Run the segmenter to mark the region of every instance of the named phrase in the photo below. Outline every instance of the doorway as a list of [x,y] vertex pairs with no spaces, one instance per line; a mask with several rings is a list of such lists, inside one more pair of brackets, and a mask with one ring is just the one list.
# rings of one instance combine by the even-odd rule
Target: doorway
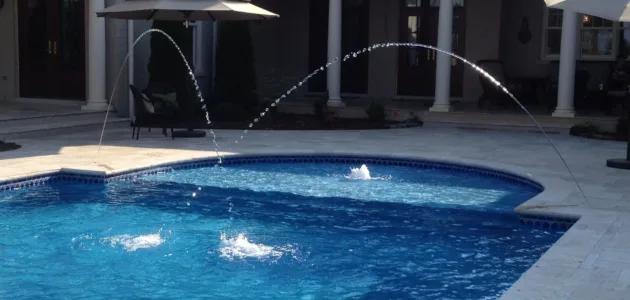
[[[437,52],[432,50],[417,48],[400,48],[399,53],[398,80],[398,94],[405,96],[433,97],[435,93]],[[440,0],[401,0],[400,31],[400,41],[426,44],[437,46]],[[456,54],[462,55],[465,51],[465,17],[464,0],[454,0],[453,25],[453,37],[452,48]],[[452,58],[451,83],[451,95],[455,97],[462,97],[464,64]]]
[[[342,55],[367,47],[369,43],[369,14],[370,0],[345,0],[342,7]],[[309,70],[314,70],[325,64],[327,60],[327,53],[329,5],[328,1],[318,0],[311,0],[310,5],[309,38]],[[341,93],[363,94],[367,93],[369,55],[363,55],[359,57],[341,65]],[[326,76],[322,75],[309,80],[309,92],[323,92],[327,91],[326,82]]]
[[70,99],[85,100],[85,23],[84,0],[20,0],[18,6],[20,96],[28,98]]

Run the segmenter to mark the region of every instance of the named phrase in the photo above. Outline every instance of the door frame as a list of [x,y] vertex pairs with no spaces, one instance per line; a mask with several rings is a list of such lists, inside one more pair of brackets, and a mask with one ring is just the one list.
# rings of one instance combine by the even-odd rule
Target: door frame
[[[434,93],[436,78],[436,63],[435,59],[437,54],[434,50],[422,48],[412,48],[401,47],[395,50],[398,54],[397,61],[397,71],[396,76],[397,78],[396,95],[417,97],[429,99],[434,97]],[[417,37],[416,42],[428,44],[432,44],[437,43],[439,22],[439,11],[436,15],[432,13],[433,7],[429,6],[429,0],[418,0],[420,6],[408,6],[405,0],[398,0],[398,5],[397,38],[402,42],[407,42],[408,38],[404,30],[408,28],[408,23],[409,17],[416,16],[416,30],[423,28],[430,28],[427,30],[417,31]],[[402,66],[406,55],[412,50],[423,53],[415,56],[416,58],[420,56],[427,59],[422,59],[422,64],[415,67]],[[409,83],[413,86],[417,86],[417,90],[413,88],[410,94],[401,93],[402,82],[405,82],[405,89],[409,89]],[[424,38],[418,41],[421,35]],[[429,69],[424,71],[423,67]],[[418,84],[413,83],[418,81]],[[436,23],[433,19],[437,20]]]
[[[328,36],[328,1],[320,0],[308,0],[308,12],[309,16],[306,22],[308,23],[308,43],[306,52],[307,58],[307,64],[309,69],[315,69],[326,63],[327,59],[326,55],[327,47],[326,43]],[[358,95],[365,95],[369,94],[370,74],[370,60],[369,56],[362,56],[350,64],[342,64],[341,91],[341,95],[352,97]],[[346,47],[348,40],[346,31],[348,23],[344,21],[342,31],[342,49],[343,55],[350,51],[356,51],[362,48],[370,45],[370,22],[371,0],[362,0],[361,8],[357,11],[352,10],[349,4],[344,3],[342,7],[343,20],[347,20],[346,14],[361,14],[359,18],[365,18],[365,27],[361,28],[360,39],[365,39],[365,44],[357,47],[351,48]],[[326,77],[318,76],[309,81],[307,89],[305,93],[311,95],[322,95],[327,93],[326,81]],[[353,72],[361,74],[356,76],[348,77]],[[318,13],[321,15],[319,19],[313,15]],[[319,36],[322,33],[323,37]]]
[[[394,89],[395,92],[394,99],[426,100],[435,100],[435,95],[431,96],[424,96],[401,94],[399,91],[400,79],[399,81],[400,71],[400,59],[401,51],[396,51],[396,79]],[[461,54],[465,55],[466,51],[467,21],[469,0],[465,0],[463,7],[459,8],[463,10],[462,19],[462,32],[459,33],[462,43]],[[465,65],[461,73],[460,90],[458,93],[453,93],[452,89],[453,87],[453,81],[451,77],[451,87],[449,99],[454,100],[460,100],[464,99],[465,75]],[[400,40],[402,19],[403,18],[404,0],[393,0],[399,2],[397,5],[397,26],[396,37]],[[457,61],[458,65],[462,65],[462,62]],[[455,17],[455,11],[453,14],[453,22]],[[451,68],[451,76],[453,76],[453,71]],[[438,75],[434,71],[433,76]],[[454,6],[454,10],[458,8]],[[436,28],[440,25],[436,24]]]
[[46,101],[47,104],[60,105],[86,104],[89,92],[88,89],[88,78],[89,56],[90,54],[88,50],[89,32],[89,1],[84,1],[83,10],[83,23],[84,33],[83,31],[84,63],[83,77],[84,81],[84,94],[83,98],[75,99],[47,98],[37,98],[23,97],[21,93],[21,88],[22,84],[21,79],[20,64],[22,58],[20,54],[20,25],[19,7],[18,0],[14,0],[12,11],[13,16],[14,32],[13,40],[14,46],[14,95],[14,99],[21,102],[31,102]]

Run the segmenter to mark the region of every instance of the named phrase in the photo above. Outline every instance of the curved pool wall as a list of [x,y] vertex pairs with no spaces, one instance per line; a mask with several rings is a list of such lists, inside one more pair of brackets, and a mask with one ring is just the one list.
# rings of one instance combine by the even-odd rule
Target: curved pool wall
[[[342,163],[358,165],[364,164],[369,165],[386,165],[430,169],[436,169],[474,174],[481,176],[497,178],[516,184],[524,185],[536,190],[541,194],[544,190],[544,186],[533,180],[507,171],[467,164],[443,161],[401,157],[390,157],[367,155],[341,154],[269,154],[267,155],[236,155],[224,157],[222,161],[222,165],[232,165],[262,163]],[[181,170],[209,167],[217,165],[219,158],[209,158],[170,163],[108,174],[96,172],[72,169],[63,169],[59,171],[3,181],[0,180],[0,192],[8,190],[27,188],[54,182],[65,181],[93,184],[104,184],[110,182],[122,180],[132,180],[144,176]],[[530,225],[553,228],[568,228],[577,221],[577,218],[553,215],[519,214],[521,222]],[[515,208],[521,203],[514,203]]]

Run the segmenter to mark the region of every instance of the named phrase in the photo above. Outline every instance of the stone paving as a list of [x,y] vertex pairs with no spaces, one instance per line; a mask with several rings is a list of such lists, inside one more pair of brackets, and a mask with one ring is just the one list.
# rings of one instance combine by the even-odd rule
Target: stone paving
[[[233,143],[241,131],[217,131],[223,155],[281,153],[346,153],[409,157],[450,161],[501,169],[534,179],[545,186],[544,192],[515,209],[520,213],[580,217],[579,221],[503,296],[508,299],[628,299],[630,294],[630,171],[605,168],[605,159],[624,157],[626,144],[618,142],[588,140],[557,133],[550,135],[568,162],[586,195],[581,195],[557,156],[542,135],[529,129],[488,128],[430,124],[422,128],[361,131],[253,131],[239,144]],[[172,162],[216,156],[208,139],[172,139],[161,136],[159,132],[143,133],[139,141],[131,140],[131,129],[119,123],[110,125],[105,136],[105,145],[98,151],[97,143],[100,129],[90,126],[17,134],[5,134],[1,138],[23,145],[21,150],[0,153],[0,181],[63,169],[75,169],[109,173]]]

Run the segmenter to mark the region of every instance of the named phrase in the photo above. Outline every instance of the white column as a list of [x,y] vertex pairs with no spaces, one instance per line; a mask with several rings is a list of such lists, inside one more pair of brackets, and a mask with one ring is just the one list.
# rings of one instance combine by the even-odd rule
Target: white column
[[575,74],[577,53],[578,45],[577,41],[578,35],[578,18],[576,12],[568,10],[564,10],[563,15],[563,20],[559,72],[559,79],[557,107],[553,114],[554,117],[559,117],[570,118],[575,117],[574,102]]
[[[446,112],[450,111],[450,94],[451,72],[451,59],[447,54],[438,53],[437,57],[436,72],[435,101],[429,111],[438,112]],[[452,38],[453,16],[453,0],[440,0],[438,35],[438,48],[447,51],[452,51]]]
[[105,19],[96,17],[96,12],[105,8],[104,0],[88,0],[88,30],[86,30],[86,38],[88,42],[87,60],[87,96],[86,103],[81,110],[90,111],[103,111],[107,108],[106,91],[106,40]]
[[[337,58],[341,61],[342,49],[342,0],[329,0],[329,13],[328,36],[328,60],[329,62]],[[327,73],[327,84],[328,96],[329,98],[327,104],[330,107],[344,107],[345,105],[341,98],[341,62],[329,66]]]

